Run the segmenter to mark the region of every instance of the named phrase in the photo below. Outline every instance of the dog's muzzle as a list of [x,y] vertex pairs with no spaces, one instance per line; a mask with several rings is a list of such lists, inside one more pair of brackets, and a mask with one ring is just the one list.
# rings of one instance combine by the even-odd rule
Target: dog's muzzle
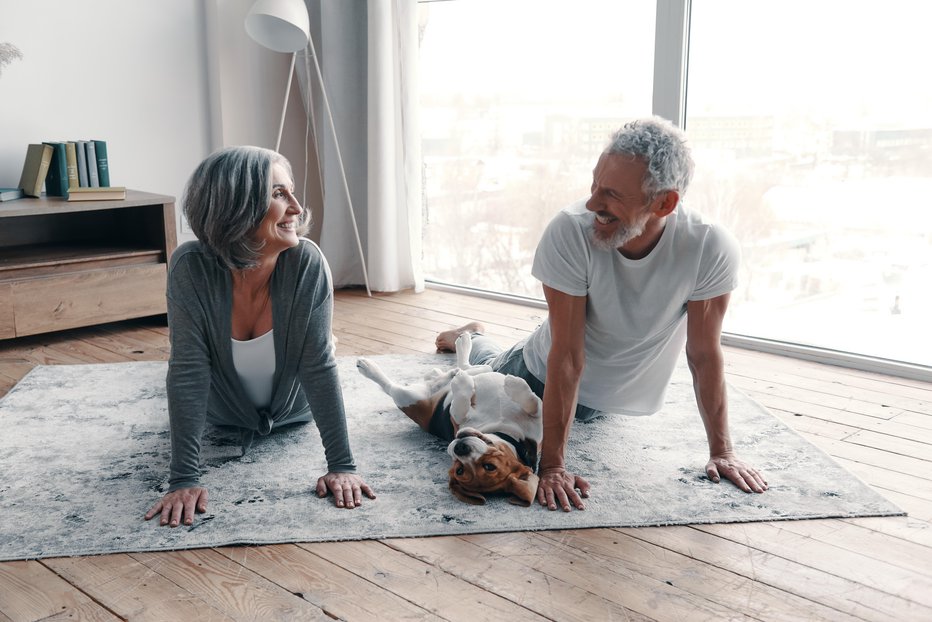
[[468,462],[470,458],[474,459],[484,454],[488,448],[492,444],[491,440],[486,437],[479,432],[470,428],[466,428],[459,431],[456,437],[448,446],[447,452],[453,458]]

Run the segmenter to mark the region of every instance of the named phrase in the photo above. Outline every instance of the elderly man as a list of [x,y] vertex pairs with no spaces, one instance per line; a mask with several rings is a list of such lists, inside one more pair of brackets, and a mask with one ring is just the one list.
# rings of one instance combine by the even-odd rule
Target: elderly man
[[564,454],[573,419],[584,421],[602,413],[648,415],[659,411],[678,357],[684,345],[710,453],[705,472],[714,483],[724,477],[746,492],[764,492],[768,486],[761,474],[736,456],[729,434],[723,352],[720,344],[721,328],[740,263],[738,244],[728,232],[680,206],[695,167],[683,135],[675,126],[659,118],[632,121],[616,132],[594,168],[590,197],[563,210],[549,224],[537,248],[532,272],[542,283],[549,310],[548,319],[526,339],[504,352],[483,333],[478,321],[439,334],[435,343],[440,350],[453,350],[459,333],[472,333],[471,364],[490,364],[495,370],[523,377],[543,401],[544,432],[539,469],[538,501],[550,509],[585,509],[581,498],[589,495],[589,482],[566,469]]

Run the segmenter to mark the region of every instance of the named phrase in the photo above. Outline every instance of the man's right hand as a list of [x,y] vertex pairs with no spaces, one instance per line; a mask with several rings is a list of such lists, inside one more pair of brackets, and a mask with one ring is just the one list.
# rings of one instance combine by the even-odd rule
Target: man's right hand
[[588,498],[590,487],[589,483],[582,477],[569,472],[562,468],[541,469],[537,492],[537,498],[539,503],[551,510],[556,510],[558,505],[567,513],[574,506],[579,510],[584,510],[585,506],[580,498]]
[[149,511],[145,514],[144,519],[149,520],[160,513],[160,526],[168,525],[173,528],[178,526],[182,521],[186,525],[193,525],[195,512],[202,513],[207,511],[208,493],[207,488],[199,487],[190,487],[175,490],[165,494],[162,499],[152,506]]

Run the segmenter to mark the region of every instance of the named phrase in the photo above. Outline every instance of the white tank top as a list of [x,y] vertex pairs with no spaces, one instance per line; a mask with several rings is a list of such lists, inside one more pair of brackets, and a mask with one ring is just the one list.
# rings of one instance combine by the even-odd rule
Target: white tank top
[[268,408],[271,402],[273,377],[275,370],[275,354],[273,334],[273,329],[254,339],[243,341],[232,339],[232,353],[234,366],[247,394],[257,409]]

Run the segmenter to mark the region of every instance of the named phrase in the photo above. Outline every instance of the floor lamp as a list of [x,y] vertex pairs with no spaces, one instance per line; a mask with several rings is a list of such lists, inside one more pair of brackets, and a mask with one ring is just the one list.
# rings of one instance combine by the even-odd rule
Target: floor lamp
[[[309,18],[304,0],[257,0],[245,18],[245,28],[250,37],[263,46],[274,51],[292,54],[281,117],[275,146],[275,150],[279,151],[294,70],[297,52],[309,47],[314,63],[326,114],[333,138],[339,168],[353,227],[367,294],[371,296],[365,259],[359,234],[333,118],[314,44],[309,31]],[[321,167],[321,154],[318,149],[318,166]]]

